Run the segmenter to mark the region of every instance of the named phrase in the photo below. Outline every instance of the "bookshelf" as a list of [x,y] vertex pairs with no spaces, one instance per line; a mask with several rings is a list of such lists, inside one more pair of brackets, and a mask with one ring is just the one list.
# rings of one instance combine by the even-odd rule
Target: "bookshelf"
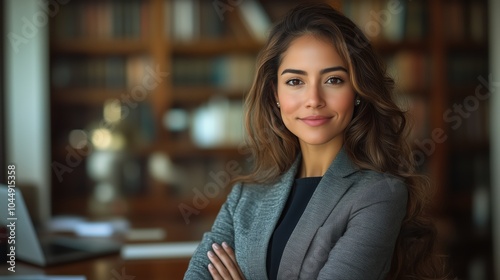
[[[242,133],[238,117],[241,112],[241,102],[252,81],[254,60],[263,43],[258,31],[281,16],[298,1],[244,1],[245,5],[232,6],[228,3],[216,9],[211,1],[189,0],[140,0],[74,1],[61,8],[61,13],[51,19],[51,125],[52,161],[61,164],[53,169],[53,214],[118,215],[134,216],[139,213],[179,219],[179,204],[193,205],[194,189],[200,190],[214,179],[207,174],[223,170],[228,161],[237,160],[244,169],[247,155],[239,149]],[[342,10],[360,26],[383,56],[397,84],[396,97],[407,110],[414,127],[411,136],[420,170],[431,177],[435,191],[432,213],[438,218],[442,249],[450,253],[452,266],[459,278],[469,278],[478,268],[489,276],[492,272],[488,197],[489,179],[488,102],[487,98],[474,98],[477,87],[488,80],[487,0],[408,1],[325,1]],[[222,189],[200,213],[210,218],[216,214],[228,190]],[[94,165],[118,161],[120,177],[105,178]],[[215,122],[221,122],[221,115],[232,115],[225,131],[206,131]],[[141,187],[111,190],[109,185],[119,185],[127,180]],[[109,142],[106,149],[97,149],[92,142],[95,137],[100,143]],[[435,142],[436,129],[447,138],[443,143]],[[249,24],[247,16],[260,19],[261,26]],[[99,202],[99,198],[115,192],[115,199]],[[199,133],[211,141],[200,142],[196,137]],[[69,135],[81,135],[74,140],[72,146]],[[103,211],[91,212],[90,204]],[[457,111],[460,105],[466,112]]]
[[471,263],[477,267],[483,267],[486,272],[485,279],[493,278],[492,265],[491,205],[489,197],[491,191],[490,174],[489,114],[488,82],[489,74],[487,10],[487,1],[446,1],[444,5],[445,14],[450,19],[445,27],[449,31],[444,44],[445,57],[444,55],[445,73],[447,82],[444,89],[448,94],[447,106],[443,119],[447,123],[450,136],[450,144],[447,152],[448,174],[449,180],[447,194],[451,203],[450,210],[450,215],[461,234],[455,240],[451,250],[458,253],[453,254],[458,273],[472,279],[481,278],[481,274],[474,274]]

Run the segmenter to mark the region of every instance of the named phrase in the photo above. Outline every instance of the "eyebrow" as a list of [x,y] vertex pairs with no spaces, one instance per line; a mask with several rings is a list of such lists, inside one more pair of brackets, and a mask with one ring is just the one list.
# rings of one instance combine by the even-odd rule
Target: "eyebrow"
[[[347,73],[348,73],[347,69],[341,66],[334,66],[336,67],[331,67],[323,69],[320,72],[320,74],[324,74],[330,72],[339,71],[343,71]],[[301,75],[307,75],[307,72],[302,70],[294,69],[286,69],[280,74],[282,75],[286,73],[289,73]]]

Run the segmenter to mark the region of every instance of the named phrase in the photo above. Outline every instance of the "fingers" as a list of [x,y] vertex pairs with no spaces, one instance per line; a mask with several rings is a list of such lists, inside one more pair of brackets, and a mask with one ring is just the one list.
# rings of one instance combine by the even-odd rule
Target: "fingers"
[[214,280],[223,280],[222,276],[219,273],[215,267],[211,262],[208,266],[209,271],[213,279]]
[[233,250],[224,241],[222,246],[215,243],[212,245],[213,251],[206,252],[211,263],[208,267],[209,271],[214,279],[243,279],[243,275],[237,263],[235,255]]
[[235,254],[232,248],[228,246],[229,245],[225,242],[222,242],[222,247],[224,250],[228,255],[234,263],[236,263],[236,259]]
[[215,243],[212,245],[213,251],[208,251],[208,257],[223,279],[237,279],[238,272],[233,261],[230,257],[220,245]]
[[230,279],[230,274],[221,260],[213,251],[208,251],[207,255],[211,263],[209,265],[209,270],[212,275],[215,279]]
[[229,256],[234,263],[236,267],[240,277],[243,278],[243,274],[236,260],[236,257],[233,249],[225,242],[223,242],[222,245],[222,247],[224,250]]

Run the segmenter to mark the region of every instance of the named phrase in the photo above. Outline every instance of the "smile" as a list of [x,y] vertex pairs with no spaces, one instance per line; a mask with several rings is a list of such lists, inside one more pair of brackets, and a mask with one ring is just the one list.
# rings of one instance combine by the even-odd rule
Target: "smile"
[[308,116],[310,117],[300,118],[298,119],[300,120],[306,124],[306,125],[314,127],[323,125],[327,123],[332,117],[322,116]]

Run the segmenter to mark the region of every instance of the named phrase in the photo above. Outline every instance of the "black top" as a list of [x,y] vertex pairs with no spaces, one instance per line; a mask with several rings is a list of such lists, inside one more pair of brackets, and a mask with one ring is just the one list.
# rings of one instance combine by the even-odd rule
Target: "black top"
[[308,177],[296,179],[292,188],[288,199],[269,243],[266,263],[268,278],[271,279],[276,279],[284,248],[304,211],[307,205],[322,177]]

